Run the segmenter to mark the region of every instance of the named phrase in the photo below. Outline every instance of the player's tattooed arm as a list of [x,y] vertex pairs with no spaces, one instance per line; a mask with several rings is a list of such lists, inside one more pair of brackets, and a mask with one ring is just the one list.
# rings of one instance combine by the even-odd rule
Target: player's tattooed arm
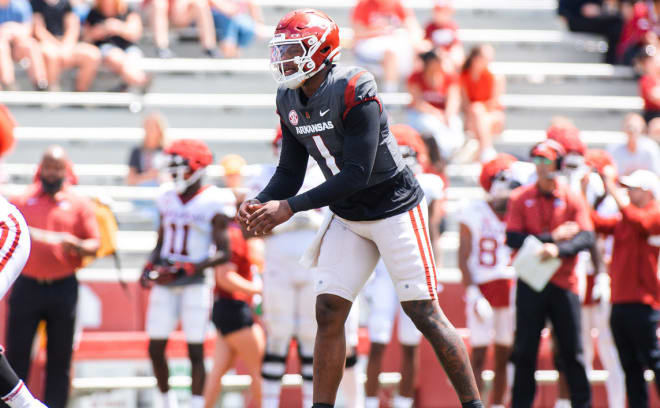
[[434,300],[422,300],[418,301],[407,301],[401,303],[404,310],[430,343],[442,364],[444,369],[453,385],[461,402],[467,402],[481,399],[478,390],[465,345],[453,326],[446,317]]

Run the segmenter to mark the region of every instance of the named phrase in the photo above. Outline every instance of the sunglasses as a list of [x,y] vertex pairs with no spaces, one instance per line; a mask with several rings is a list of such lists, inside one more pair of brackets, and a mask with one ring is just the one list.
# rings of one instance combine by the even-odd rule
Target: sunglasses
[[542,164],[549,165],[554,163],[554,161],[545,157],[537,156],[533,157],[532,158],[532,163],[534,163],[536,165]]

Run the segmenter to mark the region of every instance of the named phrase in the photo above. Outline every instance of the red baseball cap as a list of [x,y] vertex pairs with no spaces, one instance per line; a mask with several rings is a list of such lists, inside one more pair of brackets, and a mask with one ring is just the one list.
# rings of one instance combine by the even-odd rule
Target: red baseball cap
[[564,148],[557,142],[551,139],[548,139],[534,146],[531,151],[530,154],[531,157],[543,157],[548,159],[554,161],[566,154]]

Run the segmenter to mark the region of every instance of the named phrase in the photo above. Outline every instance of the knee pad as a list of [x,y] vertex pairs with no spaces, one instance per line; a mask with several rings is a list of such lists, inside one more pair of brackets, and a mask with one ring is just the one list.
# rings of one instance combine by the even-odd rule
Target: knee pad
[[167,340],[155,340],[151,339],[149,343],[148,349],[149,355],[152,359],[160,358],[164,358],[166,345],[167,345]]
[[4,353],[5,352],[0,352],[0,396],[5,396],[11,392],[16,386],[20,380],[11,367]]
[[261,371],[262,378],[266,380],[279,381],[281,380],[285,372],[286,366],[286,355],[282,356],[266,353],[263,360],[262,369],[262,373]]
[[301,375],[304,381],[313,381],[313,356],[308,356],[300,355],[301,365]]
[[189,358],[192,364],[203,364],[204,359],[204,355],[203,344],[188,344],[188,350]]
[[352,354],[346,358],[345,364],[345,368],[350,368],[354,367],[357,363],[358,359],[357,357],[357,353],[354,353]]

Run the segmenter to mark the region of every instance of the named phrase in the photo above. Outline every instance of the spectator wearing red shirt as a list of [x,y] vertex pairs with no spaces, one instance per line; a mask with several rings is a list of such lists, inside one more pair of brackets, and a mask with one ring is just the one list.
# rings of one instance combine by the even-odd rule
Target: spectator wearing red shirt
[[643,75],[639,81],[639,93],[644,102],[644,120],[648,123],[653,119],[660,116],[660,57],[655,48],[645,48],[638,57],[638,63],[642,69]]
[[425,28],[425,38],[431,42],[434,49],[438,52],[443,52],[447,53],[457,69],[463,64],[465,57],[465,53],[461,42],[458,35],[458,26],[453,19],[454,10],[450,0],[437,0],[433,8],[432,19]]
[[557,180],[560,163],[565,153],[561,145],[552,140],[547,140],[533,147],[531,152],[532,160],[536,166],[538,181],[534,184],[518,188],[512,193],[508,204],[506,242],[513,250],[518,250],[529,235],[533,235],[545,244],[540,255],[541,260],[559,257],[562,261],[560,266],[544,289],[538,293],[522,280],[518,279],[516,299],[516,331],[512,355],[515,371],[511,406],[529,408],[533,405],[536,385],[534,378],[541,332],[548,318],[551,322],[559,345],[561,361],[570,386],[571,402],[573,408],[591,408],[591,393],[582,356],[580,302],[575,268],[577,261],[577,253],[594,245],[593,227],[587,206],[583,197],[570,191],[569,187]]
[[635,57],[648,45],[659,46],[658,35],[660,32],[660,22],[658,18],[658,9],[660,5],[660,1],[656,0],[652,2],[646,1],[640,1],[628,7],[629,12],[623,15],[631,15],[626,20],[623,26],[620,39],[616,49],[616,53],[617,61],[624,64],[629,65],[634,62]]
[[51,147],[45,152],[40,165],[39,180],[26,194],[13,200],[13,204],[23,213],[30,229],[32,249],[22,274],[17,280],[10,295],[7,337],[7,356],[19,378],[29,378],[30,359],[33,341],[39,321],[46,320],[47,354],[46,381],[44,402],[48,407],[65,408],[70,388],[70,377],[78,287],[75,272],[81,265],[83,257],[96,254],[99,244],[99,232],[95,214],[91,202],[73,192],[66,181],[68,160],[62,147]]
[[261,366],[265,348],[265,335],[260,325],[253,320],[251,305],[253,295],[260,294],[262,289],[261,282],[253,280],[252,266],[248,244],[240,227],[232,223],[227,230],[232,254],[230,262],[215,267],[215,278],[216,282],[215,295],[216,299],[213,308],[212,319],[218,331],[216,341],[213,367],[207,378],[204,392],[205,408],[213,408],[221,392],[221,377],[233,367],[235,359],[240,359],[245,365],[252,380],[250,388],[252,401],[261,401]]
[[354,51],[359,61],[376,71],[381,71],[383,78],[383,91],[392,92],[397,90],[399,79],[407,76],[411,72],[415,49],[424,47],[423,32],[413,12],[408,8],[404,6],[402,0],[360,0],[354,8],[351,19],[355,34],[354,43]]
[[408,79],[408,89],[412,99],[408,111],[408,122],[414,128],[425,138],[433,138],[440,150],[440,155],[447,161],[464,143],[463,124],[459,116],[460,102],[460,90],[456,78],[446,72],[443,66],[443,61],[435,52],[431,51],[420,55],[423,63],[422,69],[412,74]]
[[505,116],[500,101],[500,97],[504,90],[505,83],[503,77],[496,76],[489,70],[489,65],[494,58],[494,48],[488,44],[475,47],[471,50],[463,66],[460,78],[460,83],[462,91],[463,109],[465,116],[467,130],[473,133],[479,143],[479,160],[483,162],[493,158],[496,153],[493,147],[493,138],[503,130]]
[[652,242],[653,235],[660,234],[660,206],[656,200],[660,193],[660,183],[657,175],[647,170],[637,170],[630,175],[621,178],[621,183],[628,191],[627,197],[617,186],[615,172],[605,168],[603,178],[606,190],[614,199],[621,212],[620,217],[606,218],[592,210],[592,218],[598,232],[614,235],[614,243],[610,268],[612,310],[610,320],[611,328],[625,375],[627,397],[629,406],[642,408],[649,407],[648,395],[644,373],[646,367],[654,371],[656,387],[660,393],[660,350],[656,332],[660,318],[660,279],[657,273],[660,248]]

